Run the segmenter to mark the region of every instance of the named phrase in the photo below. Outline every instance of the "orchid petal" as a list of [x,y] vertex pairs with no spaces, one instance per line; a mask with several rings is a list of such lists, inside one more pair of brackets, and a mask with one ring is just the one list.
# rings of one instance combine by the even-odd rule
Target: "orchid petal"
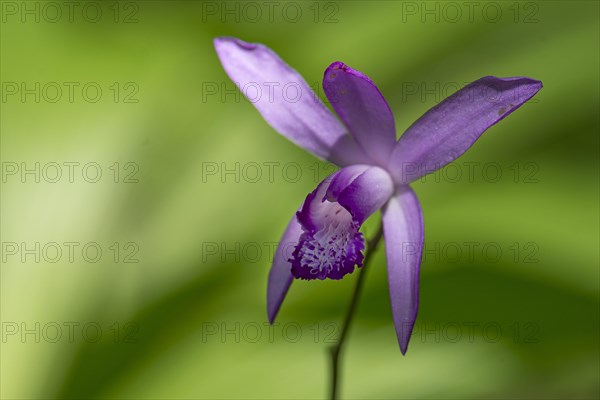
[[340,62],[334,62],[324,72],[323,86],[325,93],[333,108],[348,128],[351,134],[369,157],[379,165],[385,165],[391,153],[396,142],[395,124],[393,115],[384,97],[370,78],[358,71],[354,70]]
[[366,171],[370,167],[367,165],[359,164],[346,167],[338,171],[330,177],[328,185],[326,189],[326,199],[332,201],[336,201],[339,196],[355,179]]
[[398,340],[402,354],[406,353],[418,311],[419,274],[424,236],[423,218],[419,202],[413,190],[408,186],[404,186],[386,205],[383,211],[383,224],[386,252],[389,290],[394,323]]
[[291,258],[292,266],[292,275],[297,278],[309,280],[318,279],[341,279],[347,274],[354,272],[355,266],[362,267],[364,242],[360,228],[364,221],[387,202],[393,192],[394,186],[390,175],[380,167],[357,165],[344,168],[326,179],[312,192],[308,195],[301,209],[297,214],[303,232]]
[[320,214],[323,207],[321,203],[327,201],[331,203],[338,203],[347,210],[360,225],[371,215],[383,206],[391,196],[393,192],[393,182],[389,174],[383,168],[358,164],[346,167],[329,176],[322,181],[313,192],[308,195],[301,209],[298,213],[299,222],[309,230],[316,230],[320,228],[323,216]]
[[261,44],[247,43],[236,38],[220,37],[214,40],[215,49],[227,74],[254,105],[266,121],[278,132],[299,146],[321,158],[342,166],[350,164],[357,160],[365,160],[365,156],[343,125],[327,108],[299,74],[278,57],[272,50]]
[[397,183],[408,183],[436,170],[453,161],[464,153],[487,129],[501,120],[521,106],[542,88],[542,82],[525,77],[500,78],[489,76],[480,79],[466,86],[431,109],[409,127],[399,140],[392,154],[389,166]]
[[356,221],[361,224],[371,215],[378,210],[389,200],[393,193],[394,189],[394,184],[389,174],[383,169],[376,167],[369,167],[346,187],[339,195],[337,201],[345,208],[351,212]]
[[291,274],[291,265],[289,258],[294,248],[298,244],[302,231],[302,227],[298,222],[296,216],[294,215],[287,227],[274,254],[273,264],[269,273],[267,292],[267,310],[269,322],[273,323],[283,301],[292,282],[293,278]]

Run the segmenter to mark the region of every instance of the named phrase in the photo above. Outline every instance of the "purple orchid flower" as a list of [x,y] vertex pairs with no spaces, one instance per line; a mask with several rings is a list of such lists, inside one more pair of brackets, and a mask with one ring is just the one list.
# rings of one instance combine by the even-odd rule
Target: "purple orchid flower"
[[[248,43],[234,38],[222,37],[214,40],[216,51],[227,74],[240,89],[259,84],[264,94],[251,100],[266,121],[283,136],[320,158],[330,161],[341,169],[321,182],[305,201],[288,225],[276,251],[268,279],[267,306],[269,321],[273,323],[293,279],[340,279],[362,265],[364,240],[359,230],[364,221],[376,211],[381,209],[386,252],[389,289],[394,323],[401,352],[405,354],[417,314],[420,264],[424,237],[423,217],[419,202],[409,183],[448,164],[463,154],[485,131],[521,106],[542,88],[542,82],[525,77],[500,78],[488,76],[473,82],[432,108],[419,119],[397,140],[393,114],[380,91],[367,76],[339,62],[332,63],[324,72],[323,85],[325,93],[341,122],[328,109],[312,91],[301,76],[264,45]],[[301,95],[289,100],[281,88],[292,84]]]

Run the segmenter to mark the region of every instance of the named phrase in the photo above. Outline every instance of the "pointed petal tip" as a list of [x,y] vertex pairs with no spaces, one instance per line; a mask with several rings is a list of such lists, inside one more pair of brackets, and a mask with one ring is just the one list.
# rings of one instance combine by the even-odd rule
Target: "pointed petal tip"
[[[278,285],[272,285],[271,287],[271,282],[269,282],[270,287],[267,292],[267,316],[270,326],[274,323],[280,309],[283,301],[291,283],[291,279],[290,282],[284,284],[282,288],[275,287]],[[272,291],[276,291],[277,296],[273,295]]]
[[235,37],[229,36],[222,36],[218,37],[215,37],[213,40],[214,47],[218,49],[218,48],[229,44],[233,44],[243,49],[252,50],[256,49],[259,45],[256,43],[249,43]]
[[541,81],[530,77],[524,76],[501,77],[500,77],[492,75],[488,75],[483,77],[476,81],[487,80],[496,80],[505,82],[518,81],[529,81],[529,83],[533,83],[537,84],[542,85]]
[[503,78],[498,77],[494,76],[487,76],[481,79],[486,79],[504,82],[519,81],[524,82],[525,86],[531,90],[524,94],[529,94],[532,96],[540,90],[543,86],[542,82],[533,78],[524,76],[509,77]]
[[408,332],[408,334],[402,337],[398,337],[398,339],[400,350],[403,356],[405,356],[407,352],[410,339],[410,338],[412,334],[412,327]]
[[336,62],[332,62],[326,69],[326,73],[329,71],[340,70],[340,69],[345,71],[346,70],[350,68],[344,63],[340,61],[334,61]]
[[531,98],[535,95],[543,88],[543,86],[542,82],[531,78],[525,78],[529,81],[527,85],[527,90],[525,94],[527,95],[529,100]]
[[527,86],[529,90],[528,94],[531,96],[535,95],[538,91],[542,89],[543,85],[543,83],[539,80],[534,79],[529,77],[521,77],[521,79],[527,82]]
[[341,69],[347,68],[347,66],[343,63],[339,61],[336,61],[332,63],[325,69],[324,74],[323,80],[324,82],[335,79],[337,76],[337,71]]
[[335,61],[329,65],[326,69],[324,73],[324,80],[332,80],[339,76],[337,72],[341,70],[342,72],[350,74],[365,80],[372,84],[374,84],[370,78],[366,75],[361,72],[350,67],[346,64],[340,61]]
[[531,78],[527,78],[532,82],[532,87],[533,85],[535,89],[534,94],[536,93],[543,88],[543,84],[542,81],[536,80]]
[[[268,296],[267,301],[267,318],[269,322],[270,325],[273,325],[275,321],[281,307],[284,298],[279,299],[275,299]],[[285,292],[284,294],[283,298],[284,296],[285,298]]]
[[233,37],[221,36],[219,37],[217,37],[213,38],[213,44],[215,48],[216,49],[217,49],[222,45],[232,41],[234,39]]
[[403,356],[405,356],[408,350],[410,340],[412,336],[414,325],[414,321],[413,323],[403,327],[396,331],[397,337],[398,342],[400,350]]
[[544,87],[542,81],[533,78],[527,77],[523,77],[523,79],[525,79],[529,81],[533,84],[540,88]]

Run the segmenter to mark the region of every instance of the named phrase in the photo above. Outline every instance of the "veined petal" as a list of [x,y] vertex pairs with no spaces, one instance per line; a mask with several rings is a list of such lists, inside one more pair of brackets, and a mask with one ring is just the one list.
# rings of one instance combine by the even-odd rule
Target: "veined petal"
[[299,146],[322,158],[341,166],[349,165],[355,162],[365,161],[364,153],[354,141],[345,128],[327,108],[299,74],[278,57],[272,50],[261,44],[247,43],[236,38],[220,37],[214,40],[215,49],[227,74],[253,104],[267,122],[277,131]]
[[293,250],[297,245],[302,232],[302,227],[298,222],[296,216],[294,215],[287,227],[283,235],[275,252],[272,266],[268,276],[267,299],[267,309],[269,322],[273,323],[283,301],[292,282],[291,265],[289,258]]
[[373,213],[385,204],[393,192],[393,182],[388,173],[379,167],[351,166],[343,169],[321,182],[315,190],[308,195],[301,209],[297,214],[303,232],[290,260],[292,264],[292,275],[296,278],[309,280],[316,279],[340,279],[347,274],[354,271],[355,266],[361,267],[363,259],[364,241],[359,229],[364,221]]
[[387,165],[387,161],[392,151],[396,141],[395,124],[393,115],[385,99],[379,90],[369,77],[351,68],[340,62],[333,62],[325,72],[323,82],[324,91],[333,108],[348,128],[352,135],[372,161],[381,166]]
[[418,311],[419,275],[424,236],[423,218],[419,202],[413,190],[408,186],[404,186],[385,206],[383,212],[383,223],[387,263],[389,289],[394,323],[398,340],[402,354],[406,353]]
[[396,183],[405,183],[413,181],[446,165],[460,156],[490,127],[509,115],[537,93],[542,87],[542,82],[525,77],[500,78],[489,76],[480,79],[466,86],[428,111],[410,127],[400,138],[392,154],[389,166]]

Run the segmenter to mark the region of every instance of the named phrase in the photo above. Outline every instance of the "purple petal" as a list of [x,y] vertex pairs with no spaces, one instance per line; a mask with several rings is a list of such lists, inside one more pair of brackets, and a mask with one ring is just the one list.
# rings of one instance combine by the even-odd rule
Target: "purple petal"
[[537,93],[542,87],[542,82],[524,77],[500,78],[488,76],[471,83],[428,111],[419,119],[402,135],[393,152],[390,162],[390,168],[396,182],[403,183],[413,181],[450,163],[461,155],[480,137],[482,133],[514,111]]
[[339,196],[355,179],[366,171],[370,167],[367,165],[353,165],[342,169],[337,172],[330,178],[330,182],[327,188],[326,199],[332,201],[336,201]]
[[349,184],[339,195],[337,201],[345,208],[350,211],[356,221],[361,224],[371,215],[385,204],[389,200],[393,193],[394,189],[394,184],[389,174],[383,169],[376,167],[370,167]]
[[273,263],[268,277],[267,300],[267,309],[269,321],[272,324],[277,314],[291,284],[293,279],[291,272],[291,264],[288,260],[293,250],[296,246],[302,233],[302,229],[295,215],[293,216],[287,227],[282,237],[274,255]]
[[358,165],[344,168],[325,180],[311,193],[307,197],[301,209],[297,214],[299,222],[302,226],[303,232],[291,258],[292,266],[292,275],[296,278],[309,280],[316,279],[339,279],[354,271],[355,266],[362,267],[364,243],[362,235],[359,231],[361,224],[372,214],[386,203],[393,192],[393,182],[388,173],[381,168]]
[[404,186],[387,204],[383,211],[383,223],[387,263],[389,290],[395,329],[402,354],[406,353],[409,342],[417,315],[418,307],[419,275],[424,236],[423,218],[419,202],[413,190],[408,186]]
[[247,43],[235,38],[221,37],[214,40],[215,49],[227,74],[254,105],[268,123],[277,131],[288,139],[319,157],[343,166],[350,164],[355,160],[365,160],[364,153],[347,133],[346,129],[327,108],[299,74],[285,63],[271,50],[264,45]]
[[393,193],[393,182],[389,174],[383,168],[358,164],[343,168],[322,181],[313,192],[308,195],[301,209],[298,213],[299,222],[308,230],[315,231],[322,228],[326,216],[323,212],[328,203],[338,203],[361,225],[367,218],[384,205]]
[[392,151],[396,141],[395,124],[393,115],[384,97],[372,81],[365,75],[358,71],[352,69],[340,62],[335,62],[329,66],[325,72],[323,82],[324,91],[332,106],[350,131],[352,135],[371,159],[379,165],[385,165]]

